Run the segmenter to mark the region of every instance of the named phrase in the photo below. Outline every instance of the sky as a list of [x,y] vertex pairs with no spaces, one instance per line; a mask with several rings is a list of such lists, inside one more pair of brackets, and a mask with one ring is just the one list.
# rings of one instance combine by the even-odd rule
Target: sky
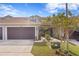
[[[59,3],[1,3],[0,6],[0,16],[4,16],[9,15],[17,17],[27,17],[35,15],[42,16],[42,17],[45,16],[43,17],[54,15],[52,14],[57,14],[63,12],[65,12],[65,4],[63,3],[57,4]],[[74,16],[75,16],[79,15],[79,4],[75,4],[74,2],[74,4],[70,3],[68,5],[68,9],[71,11]]]

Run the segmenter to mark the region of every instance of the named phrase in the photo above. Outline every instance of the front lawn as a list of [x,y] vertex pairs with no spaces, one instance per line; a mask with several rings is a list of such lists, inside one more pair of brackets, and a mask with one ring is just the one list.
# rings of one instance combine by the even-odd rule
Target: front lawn
[[75,55],[79,56],[79,46],[75,45],[69,44],[69,51],[74,55]]
[[[33,55],[38,56],[55,56],[56,54],[55,53],[55,49],[51,49],[45,44],[47,43],[42,42],[44,43],[34,43],[33,47],[31,52],[32,52]],[[68,46],[69,44],[69,50],[71,55],[75,56],[79,56],[79,46],[73,44],[69,42]],[[63,51],[67,50],[66,43],[67,42],[62,42],[61,44],[61,48]]]
[[[79,46],[75,45],[71,43],[69,43],[69,50],[72,55],[79,56]],[[65,50],[66,50],[66,43],[62,43],[61,46],[62,49]]]
[[55,50],[49,49],[49,47],[45,44],[47,43],[42,42],[44,43],[34,43],[33,47],[31,52],[32,52],[33,55],[38,56],[51,56],[55,55]]

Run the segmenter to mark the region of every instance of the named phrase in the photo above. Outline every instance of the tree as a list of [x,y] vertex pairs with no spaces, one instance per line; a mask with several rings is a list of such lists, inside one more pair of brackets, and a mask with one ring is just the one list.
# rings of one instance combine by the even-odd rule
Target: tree
[[58,13],[57,15],[52,17],[51,22],[53,29],[55,29],[54,33],[55,32],[55,30],[57,35],[56,36],[58,35],[58,38],[61,39],[61,35],[62,25],[62,20],[64,20],[64,13]]
[[49,32],[50,24],[50,19],[52,18],[49,17],[47,17],[42,20],[41,21],[42,25],[41,26],[41,30],[45,37],[45,34],[49,34],[50,36],[50,30]]
[[[76,30],[77,29],[78,19],[72,18],[72,17],[70,17],[68,18],[67,16],[65,16],[65,13],[59,13],[57,16],[53,16],[53,19],[52,19],[52,26],[53,26],[53,28],[55,28],[56,30],[58,30],[59,33],[61,33],[60,31],[64,30],[64,35],[65,35],[65,37],[64,36],[66,42],[67,42],[67,50],[68,50],[69,35],[70,33],[69,32],[70,30]],[[61,35],[59,34],[59,37],[61,39]],[[69,15],[72,15],[68,13]],[[57,31],[56,32],[57,32]]]

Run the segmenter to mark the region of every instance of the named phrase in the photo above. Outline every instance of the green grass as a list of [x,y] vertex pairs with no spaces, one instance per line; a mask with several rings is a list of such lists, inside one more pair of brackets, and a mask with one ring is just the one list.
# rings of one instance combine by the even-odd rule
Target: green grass
[[74,55],[78,55],[79,57],[79,46],[75,46],[71,44],[70,43],[69,48],[70,52],[74,54]]
[[51,56],[55,55],[55,51],[51,49],[49,49],[49,47],[45,44],[47,43],[42,42],[44,43],[34,43],[33,47],[31,52],[32,52],[33,55],[38,56]]
[[[38,56],[55,56],[55,49],[49,49],[49,47],[45,44],[47,43],[42,42],[44,43],[34,43],[33,47],[31,52],[32,52],[33,55]],[[69,42],[69,50],[71,55],[75,56],[79,56],[79,46],[78,46],[74,44]],[[63,51],[68,49],[66,47],[66,42],[62,42],[64,43],[61,43],[61,48]]]
[[[79,56],[79,46],[75,45],[71,43],[69,43],[69,50],[72,55],[74,55]],[[61,46],[62,49],[65,50],[66,50],[66,43],[62,43]]]

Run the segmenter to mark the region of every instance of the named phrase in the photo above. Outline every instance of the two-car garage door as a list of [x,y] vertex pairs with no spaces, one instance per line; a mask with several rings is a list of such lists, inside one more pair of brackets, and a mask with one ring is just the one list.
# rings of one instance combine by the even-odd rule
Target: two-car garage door
[[[16,40],[23,39],[21,40],[25,39],[23,40],[31,39],[35,39],[35,27],[7,27],[7,38],[5,39],[10,40]],[[2,36],[2,27],[0,27],[0,40],[2,40],[2,37],[6,37],[4,36]],[[5,33],[5,32],[4,31],[4,33]]]
[[35,37],[35,27],[7,27],[7,39],[9,40],[14,39],[16,40],[19,39],[17,40],[22,39],[34,39]]

